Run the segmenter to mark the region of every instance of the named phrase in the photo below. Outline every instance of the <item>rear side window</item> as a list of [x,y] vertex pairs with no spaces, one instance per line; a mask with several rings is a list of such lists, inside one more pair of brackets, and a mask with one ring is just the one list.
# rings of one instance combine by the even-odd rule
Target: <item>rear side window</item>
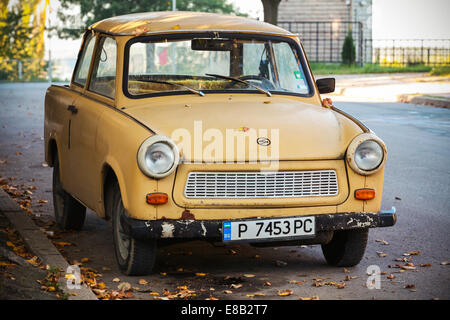
[[90,34],[87,37],[85,46],[84,47],[80,59],[77,64],[77,68],[75,71],[74,82],[80,85],[84,86],[86,83],[89,70],[90,64],[92,57],[95,44],[95,37]]
[[96,51],[93,69],[91,79],[89,86],[89,90],[110,98],[114,99],[115,93],[116,64],[117,54],[117,49],[115,40],[108,37],[102,37],[99,41],[98,48]]

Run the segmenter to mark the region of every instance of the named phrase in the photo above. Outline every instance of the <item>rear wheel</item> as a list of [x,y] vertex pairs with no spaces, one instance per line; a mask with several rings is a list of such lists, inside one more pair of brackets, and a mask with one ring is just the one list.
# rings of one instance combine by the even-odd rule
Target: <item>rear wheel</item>
[[85,220],[86,208],[68,193],[63,189],[60,178],[60,167],[57,155],[55,158],[53,172],[53,199],[55,220],[60,228],[64,230],[81,230]]
[[106,197],[110,203],[107,205],[108,215],[112,218],[113,236],[116,260],[121,271],[123,273],[127,275],[145,275],[151,273],[155,262],[157,249],[156,244],[156,240],[145,241],[140,241],[131,237],[127,234],[123,225],[122,218],[127,215],[126,211],[123,205],[121,196],[120,189],[117,183],[113,183],[109,188],[108,193],[111,193]]
[[335,231],[332,239],[328,244],[322,245],[322,250],[328,264],[340,267],[351,267],[356,265],[360,262],[364,255],[367,243],[369,229],[353,229],[351,230],[343,230]]

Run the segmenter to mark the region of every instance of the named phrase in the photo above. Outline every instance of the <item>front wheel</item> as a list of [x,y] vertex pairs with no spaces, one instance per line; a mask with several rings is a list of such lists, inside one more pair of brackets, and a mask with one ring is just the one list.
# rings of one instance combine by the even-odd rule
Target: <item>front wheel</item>
[[109,214],[112,218],[113,234],[113,239],[114,243],[116,260],[122,273],[133,276],[150,274],[155,262],[157,249],[155,240],[145,241],[140,241],[133,238],[127,234],[123,226],[122,217],[127,215],[126,211],[123,205],[119,186],[116,182],[111,188],[109,192],[113,192],[109,198],[111,202],[108,206]]
[[335,231],[332,240],[327,244],[322,245],[322,250],[328,264],[339,267],[351,267],[356,265],[360,262],[364,255],[367,243],[369,229],[353,229],[351,230],[343,230]]

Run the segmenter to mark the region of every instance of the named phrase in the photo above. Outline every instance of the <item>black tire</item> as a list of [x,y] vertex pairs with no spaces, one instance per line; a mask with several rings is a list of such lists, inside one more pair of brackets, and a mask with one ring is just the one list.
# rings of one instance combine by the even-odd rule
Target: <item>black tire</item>
[[369,230],[367,229],[361,229],[343,230],[335,231],[332,239],[328,244],[322,245],[322,251],[328,264],[333,266],[342,267],[351,267],[356,265],[360,262],[364,255],[367,243]]
[[107,204],[108,216],[112,218],[113,236],[116,260],[120,270],[124,274],[132,276],[145,275],[151,273],[155,263],[157,250],[156,240],[145,241],[140,241],[133,238],[124,232],[121,221],[121,216],[127,214],[122,202],[122,198],[118,184],[116,182],[109,186],[108,189],[106,198],[109,203]]
[[58,156],[55,157],[53,172],[53,200],[55,220],[60,228],[64,230],[81,230],[85,221],[86,211],[86,207],[84,206],[63,189],[60,178],[60,168]]

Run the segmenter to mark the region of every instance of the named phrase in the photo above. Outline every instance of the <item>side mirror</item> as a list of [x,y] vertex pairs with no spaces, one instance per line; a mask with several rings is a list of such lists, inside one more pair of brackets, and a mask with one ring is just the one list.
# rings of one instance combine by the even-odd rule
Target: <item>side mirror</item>
[[324,78],[316,80],[316,84],[320,93],[322,94],[331,93],[335,91],[335,78]]

